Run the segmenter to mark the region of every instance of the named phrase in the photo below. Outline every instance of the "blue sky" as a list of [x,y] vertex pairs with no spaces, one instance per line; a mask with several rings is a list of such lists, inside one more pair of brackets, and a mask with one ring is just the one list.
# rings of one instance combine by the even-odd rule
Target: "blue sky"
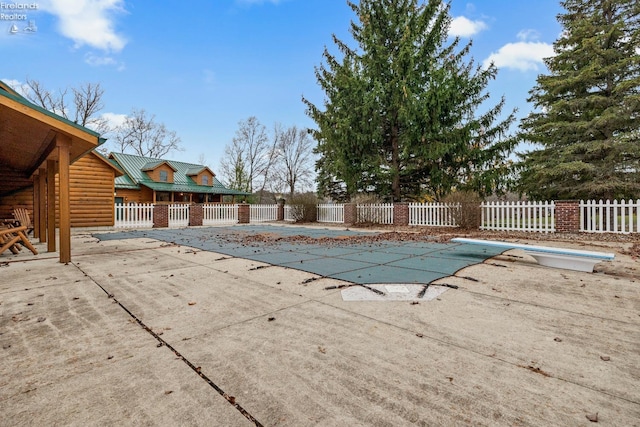
[[[322,104],[323,94],[315,80],[314,67],[321,63],[324,45],[336,54],[331,35],[335,34],[344,41],[349,41],[348,25],[354,16],[345,0],[213,0],[203,1],[43,0],[34,2],[25,0],[0,2],[0,47],[2,54],[1,80],[17,86],[28,78],[37,80],[50,90],[76,86],[86,82],[99,82],[105,90],[103,113],[115,121],[135,108],[144,109],[180,136],[184,150],[168,155],[173,160],[196,162],[202,157],[216,171],[225,146],[233,137],[239,122],[255,115],[270,131],[276,122],[286,126],[310,127],[315,124],[306,116],[301,99],[302,94],[316,104]],[[552,54],[551,45],[562,30],[555,17],[562,11],[558,0],[481,0],[471,1],[451,0],[451,14],[454,19],[450,32],[474,43],[470,54],[478,64],[492,59],[500,69],[497,79],[489,87],[493,104],[505,95],[508,109],[518,108],[520,118],[533,108],[525,102],[538,74],[546,72],[542,59]],[[9,30],[15,24],[19,31],[13,35]],[[35,31],[24,31],[31,24]]]

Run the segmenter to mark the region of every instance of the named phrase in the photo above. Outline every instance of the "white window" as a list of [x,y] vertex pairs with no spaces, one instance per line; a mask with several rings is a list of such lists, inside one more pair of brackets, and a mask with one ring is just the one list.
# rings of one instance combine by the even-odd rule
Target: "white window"
[[162,182],[168,182],[168,172],[166,171],[161,170],[159,173],[159,180]]
[[202,185],[209,185],[209,177],[205,175],[203,175],[202,178]]

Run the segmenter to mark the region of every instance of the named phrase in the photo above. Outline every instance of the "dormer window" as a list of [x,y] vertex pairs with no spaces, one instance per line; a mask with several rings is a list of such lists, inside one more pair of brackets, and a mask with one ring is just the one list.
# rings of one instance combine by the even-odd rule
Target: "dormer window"
[[204,175],[200,178],[202,178],[202,185],[206,186],[209,185],[209,177],[206,175]]
[[162,182],[168,182],[168,171],[162,170],[160,171],[159,172],[159,181]]

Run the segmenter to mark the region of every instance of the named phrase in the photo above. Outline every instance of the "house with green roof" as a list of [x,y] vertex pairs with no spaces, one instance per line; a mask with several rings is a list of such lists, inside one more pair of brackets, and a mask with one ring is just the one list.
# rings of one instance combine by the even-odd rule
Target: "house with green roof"
[[160,159],[120,153],[111,153],[108,159],[122,171],[123,175],[115,178],[115,203],[221,203],[225,201],[235,203],[237,198],[244,198],[248,193],[227,188],[217,180],[214,173],[207,166],[170,160]]

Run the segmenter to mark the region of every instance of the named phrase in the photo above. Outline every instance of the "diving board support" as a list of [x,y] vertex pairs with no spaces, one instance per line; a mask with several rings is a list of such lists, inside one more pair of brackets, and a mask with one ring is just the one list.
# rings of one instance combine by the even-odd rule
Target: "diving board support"
[[616,256],[612,253],[578,250],[521,244],[506,242],[487,240],[460,238],[452,238],[451,242],[498,247],[508,249],[519,249],[524,250],[526,254],[532,256],[540,265],[557,268],[586,272],[592,272],[595,265],[602,261],[611,261]]

